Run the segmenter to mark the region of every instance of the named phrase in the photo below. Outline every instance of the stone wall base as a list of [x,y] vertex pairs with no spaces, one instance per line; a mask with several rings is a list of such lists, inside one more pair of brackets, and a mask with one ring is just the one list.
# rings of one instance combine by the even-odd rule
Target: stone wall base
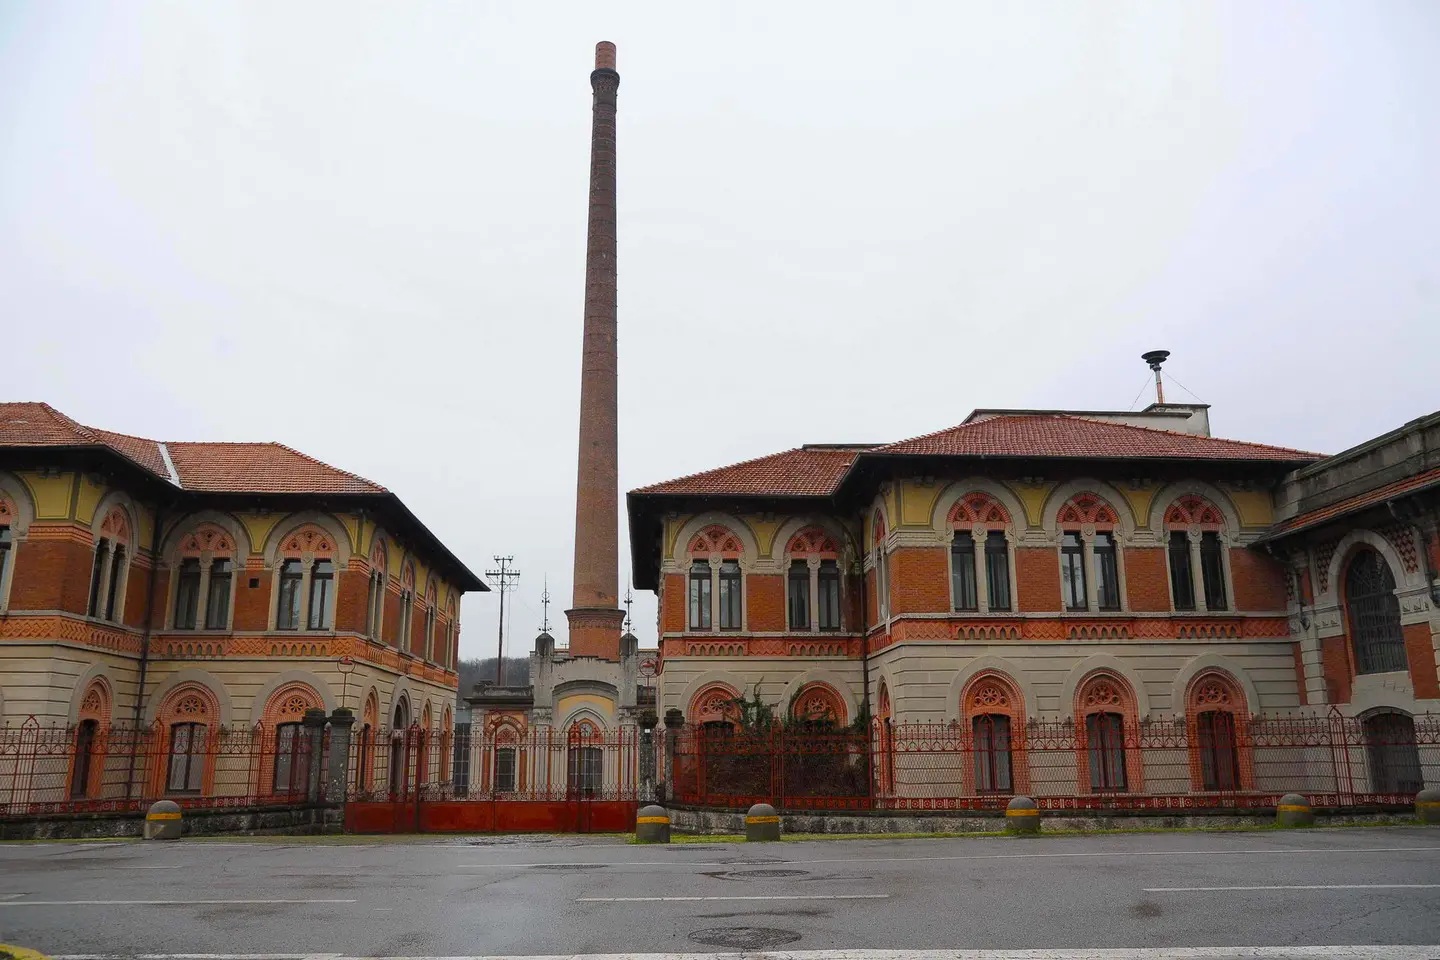
[[[339,806],[306,806],[291,808],[231,808],[186,810],[182,822],[184,836],[225,835],[312,835],[343,832],[343,814]],[[142,835],[145,821],[144,811],[129,813],[60,814],[22,819],[0,819],[0,840],[77,839],[138,837]]]
[[[1005,824],[1003,810],[990,815],[980,813],[964,815],[932,814],[782,814],[782,834],[924,834],[1004,832]],[[1095,812],[1097,813],[1041,814],[1041,831],[1057,833],[1072,831],[1249,827],[1274,824],[1275,813],[1263,811],[1242,814],[1210,813],[1177,814],[1163,811]],[[675,834],[715,835],[744,834],[744,812],[669,808],[671,827]],[[1330,825],[1387,823],[1408,824],[1416,822],[1413,812],[1377,812],[1330,813],[1316,811],[1316,824]]]

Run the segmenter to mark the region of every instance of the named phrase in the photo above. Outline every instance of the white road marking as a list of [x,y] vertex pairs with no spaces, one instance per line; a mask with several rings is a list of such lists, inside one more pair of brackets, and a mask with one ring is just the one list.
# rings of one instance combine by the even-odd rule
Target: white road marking
[[788,895],[706,896],[647,896],[625,897],[595,897],[577,898],[575,902],[599,903],[644,902],[739,901],[850,900],[862,900],[889,899],[889,894],[856,894],[854,895]]
[[58,955],[53,960],[1429,960],[1440,955],[1440,946],[1382,945],[1354,946],[1086,948],[1015,950],[807,950],[776,952],[716,953],[659,953],[571,955],[437,957],[358,957],[336,954],[104,954]]
[[1183,892],[1271,891],[1276,890],[1360,890],[1383,889],[1440,889],[1440,884],[1336,884],[1334,885],[1265,885],[1243,886],[1177,887],[1143,888],[1146,893]]
[[1440,846],[1422,847],[1374,848],[1309,848],[1254,850],[1181,850],[1159,851],[1067,852],[1012,854],[984,854],[910,857],[865,857],[809,859],[781,859],[750,863],[737,863],[733,859],[722,861],[621,861],[470,863],[453,865],[459,868],[578,867],[609,866],[682,867],[702,866],[765,867],[786,864],[800,864],[905,862],[1082,858],[1121,858],[1144,857],[1209,856],[1331,855],[1365,853],[1440,852]]
[[189,900],[167,899],[138,899],[134,900],[73,900],[27,901],[21,900],[0,902],[1,907],[64,906],[99,905],[259,905],[308,904],[352,904],[358,902],[354,899],[207,899]]

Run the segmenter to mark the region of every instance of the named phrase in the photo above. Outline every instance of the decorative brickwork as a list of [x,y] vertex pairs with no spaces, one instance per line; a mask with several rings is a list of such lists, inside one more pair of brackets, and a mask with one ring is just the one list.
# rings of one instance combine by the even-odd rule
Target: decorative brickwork
[[1219,531],[1223,530],[1225,525],[1223,514],[1212,502],[1198,495],[1186,495],[1175,500],[1166,510],[1164,517],[1164,524],[1167,529],[1179,528],[1184,529],[1198,528],[1202,530]]
[[1072,496],[1060,509],[1057,514],[1057,524],[1064,525],[1092,526],[1097,530],[1112,529],[1118,522],[1117,514],[1113,507],[1096,493],[1086,491]]
[[1415,528],[1408,524],[1398,523],[1382,527],[1378,531],[1394,548],[1401,559],[1406,572],[1415,573],[1420,569],[1419,554],[1416,543]]

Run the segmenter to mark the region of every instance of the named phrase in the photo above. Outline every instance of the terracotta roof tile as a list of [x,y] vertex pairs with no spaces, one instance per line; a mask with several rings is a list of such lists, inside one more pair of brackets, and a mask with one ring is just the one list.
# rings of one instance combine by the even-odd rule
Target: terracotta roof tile
[[888,445],[836,447],[812,446],[799,448],[633,490],[637,494],[828,496],[836,491],[857,457],[918,455],[1059,458],[1246,460],[1301,464],[1324,458],[1321,454],[1254,443],[1199,436],[1060,414],[997,416]]
[[1254,443],[1194,435],[1066,415],[1020,415],[988,418],[871,450],[876,455],[927,455],[1065,458],[1136,458],[1282,461],[1299,463],[1322,459],[1322,454]]
[[[183,488],[208,492],[259,493],[387,493],[386,489],[354,474],[338,469],[279,443],[166,442],[166,446]],[[172,479],[157,441],[84,426],[44,403],[0,403],[0,447],[65,446],[96,446],[109,448],[169,483]]]
[[385,488],[356,475],[331,466],[284,445],[276,443],[171,442],[166,445],[184,489],[211,492],[280,493],[386,493]]
[[640,488],[632,492],[642,494],[671,494],[785,496],[826,496],[833,493],[863,447],[802,447]]
[[1440,468],[1433,469],[1395,481],[1377,488],[1301,514],[1275,524],[1262,539],[1268,540],[1319,525],[1324,522],[1386,501],[1401,495],[1440,484]]

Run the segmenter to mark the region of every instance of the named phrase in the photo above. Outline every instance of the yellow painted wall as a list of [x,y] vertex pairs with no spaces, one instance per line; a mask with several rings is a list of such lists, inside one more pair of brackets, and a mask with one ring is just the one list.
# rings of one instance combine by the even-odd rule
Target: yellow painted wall
[[[774,541],[779,528],[785,518],[766,520],[757,515],[749,515],[742,518],[748,525],[756,538],[760,556],[774,556],[776,548]],[[783,550],[784,545],[780,544],[779,549]]]
[[936,501],[943,487],[939,483],[922,484],[913,480],[905,480],[898,484],[900,503],[900,524],[907,526],[918,526],[929,527]]
[[[68,472],[54,477],[45,477],[36,472],[20,472],[19,477],[27,484],[36,508],[36,519],[44,520],[65,519],[69,518],[72,477]],[[93,506],[90,513],[93,517]]]
[[93,523],[95,513],[101,500],[106,493],[106,489],[103,484],[94,483],[82,475],[79,479],[79,488],[76,503],[76,514],[75,519],[80,523],[88,525]]
[[238,519],[244,525],[257,554],[263,550],[265,543],[273,529],[283,517],[278,514],[256,514],[251,513],[240,515]]
[[350,539],[350,553],[364,555],[361,549],[361,521],[355,515],[342,514],[336,515]]
[[613,715],[613,701],[600,695],[592,694],[575,694],[559,699],[556,703],[555,713],[557,718],[562,718],[571,711],[584,706],[589,706],[608,718]]
[[1128,504],[1138,526],[1145,527],[1148,523],[1148,515],[1154,498],[1159,488],[1152,484],[1146,483],[1136,486],[1129,483],[1118,483],[1117,487]]
[[1043,525],[1043,513],[1046,500],[1056,484],[1050,482],[1034,483],[1011,482],[1007,485],[1020,501],[1025,511],[1028,527],[1038,527]]
[[1236,489],[1227,487],[1223,490],[1230,498],[1235,506],[1242,525],[1247,527],[1258,526],[1267,526],[1273,522],[1273,503],[1269,492]]

